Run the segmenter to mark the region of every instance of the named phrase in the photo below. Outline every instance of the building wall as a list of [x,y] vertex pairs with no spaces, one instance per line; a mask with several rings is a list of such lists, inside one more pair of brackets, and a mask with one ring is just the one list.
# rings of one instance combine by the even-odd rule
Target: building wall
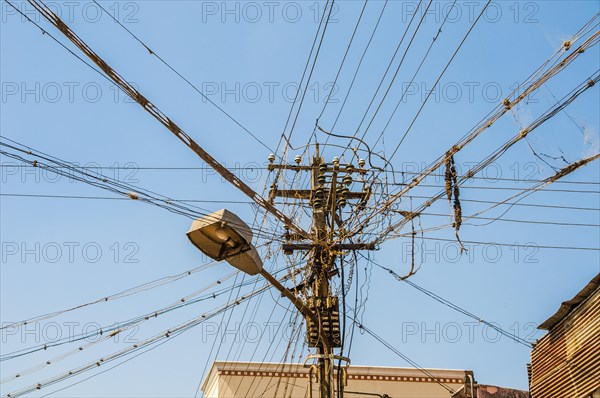
[[[308,370],[299,364],[285,364],[233,363],[216,362],[204,383],[203,390],[207,398],[274,397],[299,398],[310,397]],[[459,370],[427,370],[433,378],[416,369],[407,368],[364,367],[352,366],[348,372],[348,383],[346,387],[344,397],[349,398],[369,397],[367,395],[353,394],[352,392],[365,392],[375,394],[386,394],[394,398],[444,398],[453,396],[451,391],[457,391],[463,387],[466,374],[471,372]],[[318,387],[313,379],[312,397],[318,397]],[[437,383],[436,380],[445,385],[446,388]]]
[[532,398],[549,398],[568,397],[579,398],[590,396],[600,384],[600,289],[596,289],[587,299],[574,309],[561,321],[550,329],[548,333],[539,340],[532,351],[531,358],[531,377],[530,390]]

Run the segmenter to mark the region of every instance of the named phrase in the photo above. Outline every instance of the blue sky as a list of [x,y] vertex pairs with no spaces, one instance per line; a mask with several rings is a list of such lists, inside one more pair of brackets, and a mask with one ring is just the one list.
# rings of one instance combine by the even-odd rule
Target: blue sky
[[[196,203],[210,212],[226,206],[252,224],[255,211],[244,196],[207,169],[147,169],[206,166],[202,161],[125,95],[14,12],[4,1],[1,7],[1,135],[65,160],[89,167],[113,166],[101,171],[112,178],[174,198],[238,203]],[[0,322],[9,323],[88,302],[164,276],[190,270],[208,261],[185,238],[190,219],[135,201],[0,196],[2,256]],[[466,241],[507,243],[515,246],[472,244],[468,253],[458,258],[456,242],[418,240],[420,271],[410,280],[531,342],[543,335],[535,328],[600,271],[599,251],[541,248],[547,245],[598,248],[600,221],[598,187],[600,165],[596,162],[564,179],[592,184],[556,184],[525,199],[522,203],[597,209],[572,210],[539,206],[514,206],[503,218],[587,225],[571,226],[497,221],[486,226],[462,225],[461,238]],[[123,24],[271,148],[277,147],[325,2],[256,2],[134,1],[102,2]],[[464,44],[391,163],[397,171],[414,172],[437,158],[496,106],[516,83],[521,83],[600,10],[595,1],[493,2]],[[423,367],[473,370],[478,382],[526,389],[529,349],[478,324],[391,277],[361,260],[355,271],[362,304],[362,321]],[[50,2],[81,38],[206,149],[261,193],[269,174],[264,169],[269,152],[169,70],[91,2]],[[214,360],[215,325],[230,319],[229,330],[242,330],[250,324],[266,330],[265,322],[283,323],[285,331],[294,315],[277,295],[268,293],[216,318],[119,367],[66,390],[59,396],[194,396],[207,362]],[[57,329],[63,337],[97,325],[109,325],[156,310],[231,273],[231,267],[221,264],[159,288],[95,306],[2,334],[2,354],[45,343]],[[455,158],[461,169],[482,159],[599,69],[598,47],[593,47]],[[527,141],[535,151],[572,162],[598,152],[600,91],[594,86],[561,113],[533,132]],[[352,136],[418,2],[389,1],[335,132]],[[331,86],[362,7],[361,1],[346,1],[336,5],[292,139],[294,147],[307,143]],[[390,153],[485,2],[458,2],[431,53],[375,151]],[[518,180],[547,178],[554,172],[521,141],[483,174],[488,178],[467,183],[461,193],[464,215],[486,207],[470,200],[499,201],[532,184]],[[125,341],[108,341],[1,387],[3,395],[111,353],[226,303],[228,293],[145,322]],[[2,194],[22,194],[115,197],[111,193],[37,169],[16,167],[18,161],[2,156]],[[374,143],[452,3],[434,1],[366,141]],[[370,0],[334,92],[320,123],[330,129],[384,2]],[[265,360],[282,361],[286,345],[277,334],[264,340],[237,342],[228,334],[216,356],[221,360]],[[354,365],[409,366],[367,335],[356,331],[351,352]],[[383,242],[374,260],[402,275],[410,260],[410,240],[403,238]],[[66,346],[0,363],[3,377],[38,364],[73,348]],[[422,216],[418,229],[447,223],[441,216]],[[103,367],[35,394],[39,396],[101,371]],[[283,255],[264,261],[270,270],[286,266]],[[448,215],[448,203],[443,199],[428,212]],[[453,240],[454,234],[448,229],[423,236]],[[40,19],[39,23],[66,45],[72,47],[54,28]],[[411,192],[416,196],[431,196],[439,189],[423,187]],[[407,210],[423,201],[404,199],[398,208]],[[325,150],[326,161],[341,154],[334,146]],[[14,3],[33,18],[30,4]],[[563,168],[566,163],[548,158],[550,165]],[[234,292],[243,295],[256,285],[252,284]],[[428,183],[440,187],[444,182],[431,177]],[[290,160],[302,151],[289,151]]]

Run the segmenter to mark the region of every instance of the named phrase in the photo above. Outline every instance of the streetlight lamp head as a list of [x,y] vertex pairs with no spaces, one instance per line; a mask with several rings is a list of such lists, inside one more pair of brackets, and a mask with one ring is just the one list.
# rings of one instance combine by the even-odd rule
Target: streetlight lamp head
[[188,238],[197,248],[211,258],[218,261],[225,260],[238,269],[251,275],[259,273],[262,269],[262,263],[255,248],[251,243],[253,235],[249,226],[233,213],[225,209],[223,209],[201,218],[194,220],[190,229],[187,233]]
[[220,241],[223,242],[231,242],[230,235],[230,231],[223,227],[216,227],[214,231],[214,237]]

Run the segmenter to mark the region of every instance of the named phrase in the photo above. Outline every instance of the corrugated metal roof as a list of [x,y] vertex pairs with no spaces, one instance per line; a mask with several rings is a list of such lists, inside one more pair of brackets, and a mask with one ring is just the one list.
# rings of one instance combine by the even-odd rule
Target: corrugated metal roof
[[530,390],[532,398],[577,397],[588,397],[600,384],[600,321],[600,288],[591,289],[592,285],[588,285],[578,296],[578,305],[562,316],[556,315],[548,333],[540,339],[531,353],[531,368],[532,372]]
[[587,299],[594,291],[600,287],[600,274],[598,274],[574,297],[570,300],[563,302],[558,311],[544,322],[538,326],[538,329],[543,330],[550,330],[563,319],[578,305]]

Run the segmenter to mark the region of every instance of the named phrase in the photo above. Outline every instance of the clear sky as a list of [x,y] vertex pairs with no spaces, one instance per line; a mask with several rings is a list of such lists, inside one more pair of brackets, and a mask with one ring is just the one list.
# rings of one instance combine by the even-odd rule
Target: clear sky
[[[38,168],[24,168],[15,160],[2,155],[0,208],[2,249],[0,321],[3,325],[86,303],[165,276],[178,274],[209,262],[185,238],[191,219],[136,201],[80,198],[117,195]],[[66,161],[93,168],[112,178],[174,198],[203,201],[194,204],[210,212],[227,206],[252,225],[256,211],[245,196],[228,185],[160,124],[108,82],[21,17],[4,0],[1,4],[0,78],[2,86],[0,129],[3,136]],[[412,282],[531,342],[543,335],[536,328],[600,271],[599,162],[595,162],[565,178],[573,183],[558,183],[530,196],[504,214],[505,207],[485,213],[483,217],[502,217],[505,221],[472,220],[463,224],[460,237],[470,250],[460,258],[452,229],[425,233],[416,240],[418,272]],[[272,149],[277,147],[325,5],[322,1],[281,2],[105,1],[100,3],[167,62]],[[598,1],[494,1],[472,31],[391,162],[396,171],[417,172],[444,153],[555,52],[600,10]],[[128,356],[31,395],[40,396],[93,375],[98,375],[55,396],[114,396],[193,397],[207,367],[214,359],[282,362],[295,313],[275,294],[266,293],[215,317],[115,369],[99,374]],[[360,320],[423,368],[472,369],[478,382],[526,389],[530,349],[443,305],[360,258],[351,285],[359,287]],[[79,342],[0,362],[2,379],[52,359],[52,365],[1,386],[2,395],[60,374],[124,348],[216,308],[264,284],[240,275],[212,284],[233,272],[227,264],[220,264],[163,286],[24,326],[2,329],[2,355],[44,344],[150,313],[206,287],[199,297],[223,290],[221,294],[149,320],[123,334],[57,361],[53,359],[80,346]],[[264,168],[270,152],[153,56],[93,2],[48,2],[82,39],[207,150],[260,193],[271,176]],[[554,174],[553,170],[598,152],[600,92],[595,86],[513,148],[460,191],[465,216],[490,206],[475,201],[499,202],[536,181]],[[407,92],[376,150],[390,155],[485,2],[433,1],[365,141],[373,145],[402,95]],[[353,135],[415,10],[419,10],[392,66],[395,70],[428,1],[389,1],[334,132]],[[596,45],[455,157],[462,171],[492,152],[600,68],[600,55]],[[360,1],[336,1],[291,141],[294,146],[306,145],[327,97],[364,3]],[[385,2],[369,0],[320,125],[331,128]],[[366,334],[355,331],[351,352],[352,364],[380,366],[411,366]],[[385,241],[373,255],[375,261],[403,275],[410,265],[410,238]],[[397,205],[400,210],[410,210],[444,185],[441,179],[432,178]],[[417,230],[448,223],[449,205],[444,198],[414,225]],[[12,2],[79,55],[79,51],[23,1]],[[261,248],[267,269],[276,270],[287,265],[275,244],[270,253]],[[410,81],[449,9],[453,10],[417,77]],[[306,353],[301,342],[287,358],[298,362]],[[325,160],[341,155],[341,148],[327,147]],[[228,323],[226,336],[214,338],[220,322]],[[80,197],[72,198],[10,196],[23,194]],[[242,282],[250,282],[230,294],[226,288]],[[289,161],[304,151],[289,151]],[[348,140],[329,141],[346,146]]]

